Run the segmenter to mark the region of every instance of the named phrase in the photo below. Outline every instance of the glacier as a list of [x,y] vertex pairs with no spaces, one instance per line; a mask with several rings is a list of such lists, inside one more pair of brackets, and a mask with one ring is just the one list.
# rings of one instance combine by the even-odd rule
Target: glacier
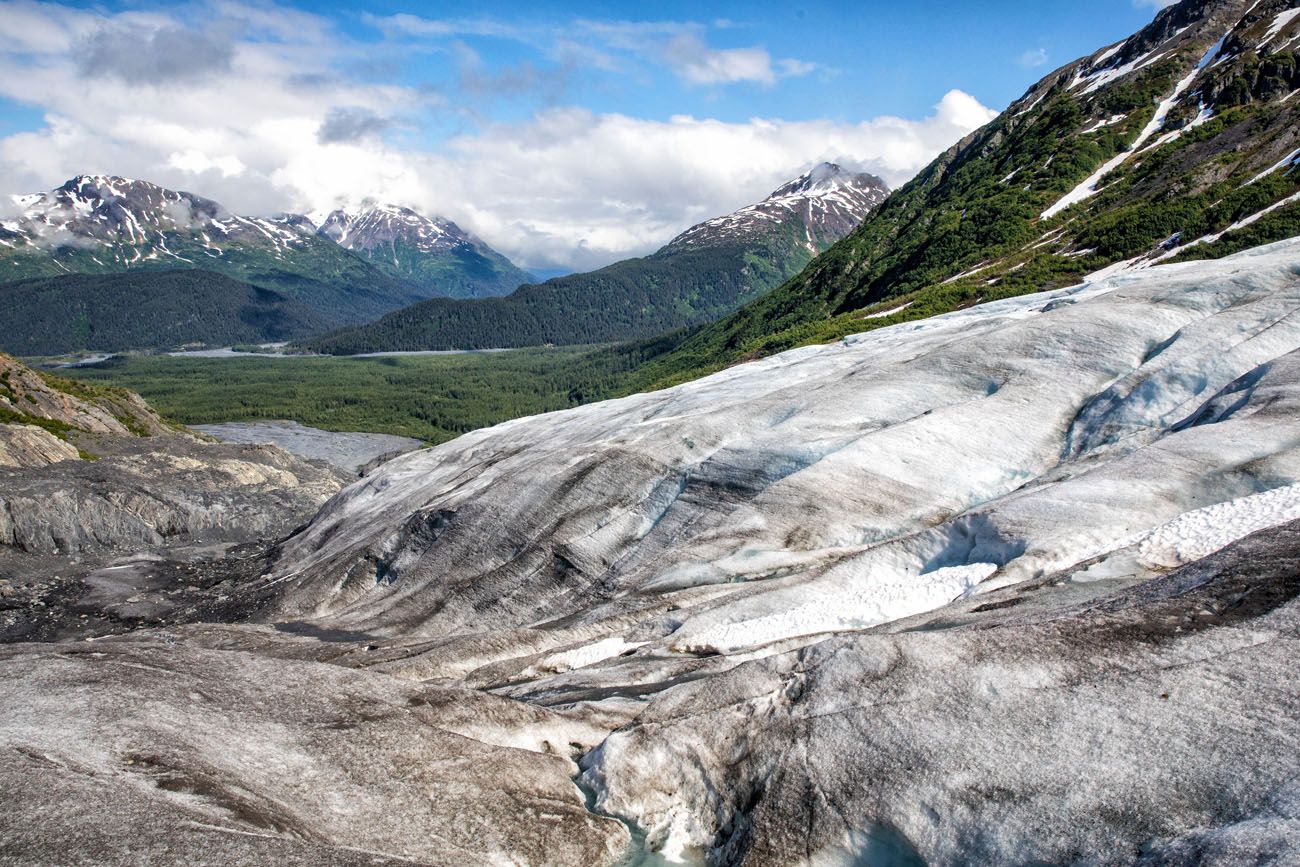
[[[788,864],[1279,863],[1300,844],[1300,710],[1293,678],[1300,628],[1300,238],[1209,262],[1161,265],[790,351],[672,388],[507,423],[392,460],[344,490],[276,549],[270,569],[249,588],[259,601],[257,623],[181,625],[71,648],[34,645],[0,650],[9,677],[0,684],[0,786],[24,792],[112,793],[84,822],[102,838],[156,813],[171,817],[172,831],[146,826],[159,851],[182,851],[212,837],[229,856],[283,861],[568,864],[627,863]],[[15,838],[17,853],[44,851],[28,831]],[[121,852],[89,849],[114,864]]]

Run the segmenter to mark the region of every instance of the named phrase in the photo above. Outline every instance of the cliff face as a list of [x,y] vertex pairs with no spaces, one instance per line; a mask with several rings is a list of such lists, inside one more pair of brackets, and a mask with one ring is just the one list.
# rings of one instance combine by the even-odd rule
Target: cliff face
[[38,468],[62,461],[79,459],[78,449],[38,426],[21,424],[0,424],[0,467],[27,467]]

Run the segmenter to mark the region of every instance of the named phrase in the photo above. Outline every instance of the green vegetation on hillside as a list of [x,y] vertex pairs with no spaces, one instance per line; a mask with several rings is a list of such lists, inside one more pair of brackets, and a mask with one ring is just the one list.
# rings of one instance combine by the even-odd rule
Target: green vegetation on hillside
[[[157,256],[150,245],[139,246],[140,261],[125,267],[101,251],[78,245],[51,249],[22,246],[0,249],[0,277],[9,282],[59,277],[69,274],[108,275],[114,274],[145,275],[174,271],[184,261],[188,267],[212,272],[271,291],[302,303],[329,327],[365,321],[428,296],[410,284],[385,275],[367,262],[326,239],[308,235],[290,247],[277,247],[270,243],[228,242],[219,256],[206,251],[198,237],[178,232],[164,233],[167,257]],[[129,261],[134,247],[123,241],[119,253]]]
[[[1247,227],[1182,251],[1177,247],[1219,232],[1300,191],[1300,171],[1278,171],[1248,183],[1296,147],[1295,129],[1300,128],[1300,100],[1281,101],[1276,95],[1300,84],[1290,57],[1271,57],[1265,77],[1252,53],[1205,71],[1205,91],[1222,96],[1212,119],[1137,154],[1105,179],[1099,194],[1047,221],[1039,215],[1108,159],[1124,150],[1150,121],[1155,107],[1209,46],[1195,43],[1089,97],[1067,88],[1071,73],[1043,82],[1007,113],[957,145],[900,190],[857,229],[784,285],[733,314],[686,337],[675,351],[654,360],[642,375],[658,386],[690,379],[739,361],[999,298],[1066,286],[1119,260],[1169,251],[1184,258],[1210,258],[1300,234],[1300,205],[1280,208]],[[1174,131],[1196,114],[1179,107],[1164,127]],[[867,320],[865,315],[912,303],[895,317]],[[1098,119],[1118,117],[1122,121],[1090,131]]]
[[171,348],[193,343],[225,345],[237,342],[283,341],[325,329],[327,321],[301,304],[270,290],[255,287],[212,272],[188,270],[134,272],[123,274],[73,274],[0,285],[0,307],[4,312],[0,348],[19,355],[54,355],[83,350],[119,351],[128,349]]
[[463,244],[434,255],[402,242],[391,242],[369,250],[353,249],[353,253],[365,259],[388,276],[408,282],[421,290],[422,296],[462,299],[504,296],[535,279],[532,275],[518,267],[506,257],[486,246],[479,247]]
[[794,221],[770,237],[692,247],[669,247],[651,256],[619,262],[597,271],[553,279],[543,284],[523,286],[506,298],[466,300],[432,299],[386,315],[377,322],[302,342],[310,350],[338,354],[401,350],[438,350],[586,344],[643,338],[680,328],[710,322],[770,290],[800,270],[813,256],[799,241]]

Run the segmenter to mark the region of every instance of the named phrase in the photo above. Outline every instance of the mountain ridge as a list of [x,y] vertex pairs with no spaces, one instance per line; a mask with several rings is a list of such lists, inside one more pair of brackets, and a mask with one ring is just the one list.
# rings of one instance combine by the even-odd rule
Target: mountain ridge
[[650,256],[620,262],[595,271],[522,286],[507,297],[460,302],[432,299],[387,315],[376,322],[304,342],[307,348],[334,354],[395,350],[463,349],[596,343],[648,337],[713,320],[783,281],[868,215],[888,194],[880,178],[824,163],[775,190],[766,200],[690,227]]
[[533,276],[450,220],[439,216],[427,217],[412,208],[400,205],[368,201],[356,209],[339,208],[323,213],[310,214],[305,217],[317,226],[317,233],[362,257],[390,276],[432,289],[437,286],[439,295],[453,298],[488,297],[506,294],[533,280]]
[[[239,217],[214,200],[148,182],[111,175],[78,175],[52,190],[15,198],[20,215],[0,222],[0,278],[6,282],[35,277],[57,277],[66,273],[115,273],[183,267],[213,271],[299,300],[335,325],[364,321],[440,292],[506,291],[501,277],[514,267],[503,257],[466,235],[442,251],[408,251],[406,272],[356,254],[321,232],[303,215],[283,214],[272,217]],[[452,258],[417,275],[410,269],[420,256]],[[477,271],[463,273],[462,259]]]

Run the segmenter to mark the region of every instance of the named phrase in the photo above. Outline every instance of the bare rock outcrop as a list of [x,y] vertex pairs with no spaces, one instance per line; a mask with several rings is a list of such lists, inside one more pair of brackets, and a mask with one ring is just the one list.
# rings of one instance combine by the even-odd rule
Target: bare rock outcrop
[[0,428],[0,466],[9,468],[28,467],[38,468],[62,461],[79,459],[79,451],[76,447],[60,439],[42,428],[33,425],[15,424],[2,424]]

